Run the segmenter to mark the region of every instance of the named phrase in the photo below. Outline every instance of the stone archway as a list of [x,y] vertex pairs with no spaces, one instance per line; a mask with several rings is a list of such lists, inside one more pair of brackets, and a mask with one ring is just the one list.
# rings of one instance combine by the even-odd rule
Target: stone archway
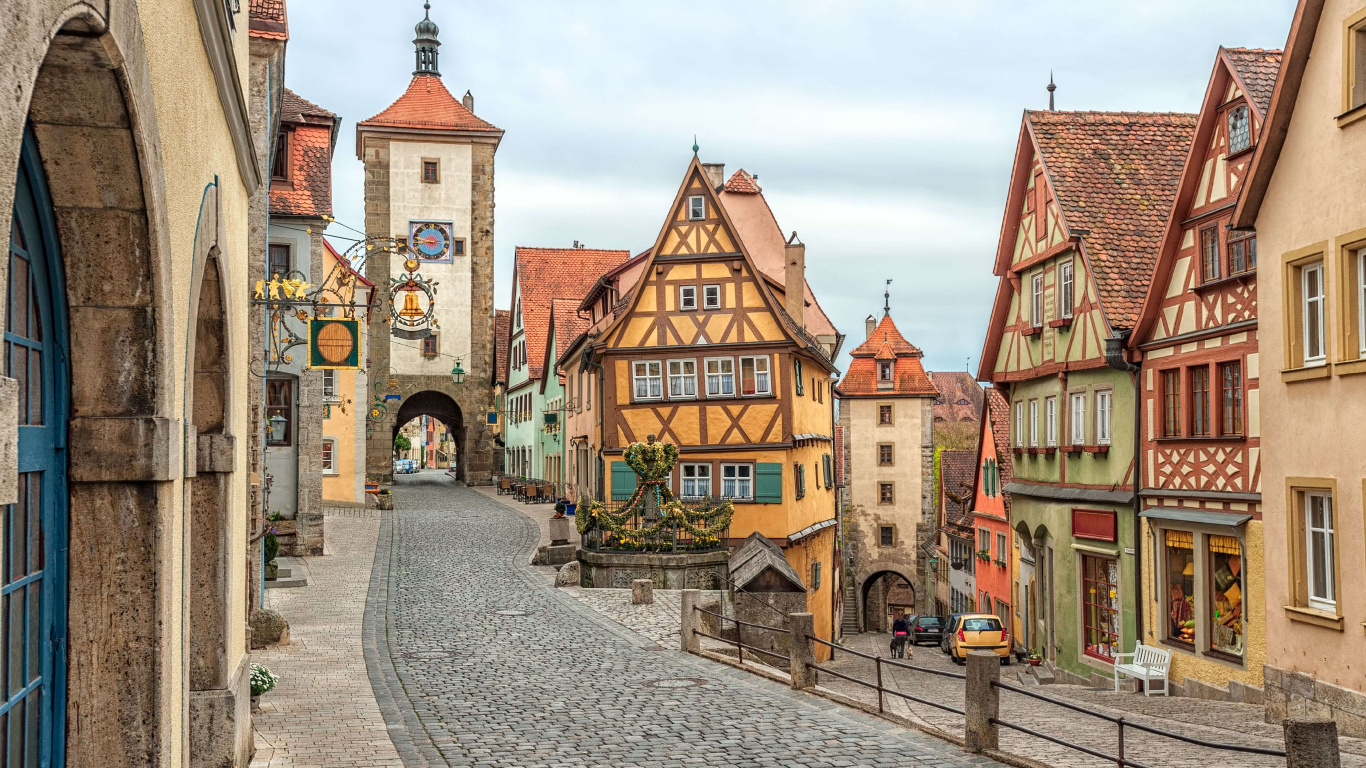
[[[917,587],[913,570],[897,564],[875,562],[866,567],[856,586],[858,598],[859,626],[862,631],[877,632],[889,632],[892,620],[887,616],[887,605],[907,606],[911,613],[916,605]],[[907,601],[903,602],[892,602],[889,598]]]
[[391,446],[399,429],[413,419],[423,416],[429,416],[444,424],[455,438],[457,448],[455,474],[456,481],[465,481],[467,470],[467,447],[466,432],[463,412],[454,399],[442,392],[431,390],[425,390],[403,399],[389,434],[389,442]]

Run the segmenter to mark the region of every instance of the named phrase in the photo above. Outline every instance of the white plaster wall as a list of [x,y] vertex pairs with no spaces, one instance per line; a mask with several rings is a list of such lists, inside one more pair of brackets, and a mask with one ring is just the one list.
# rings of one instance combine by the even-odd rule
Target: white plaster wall
[[[917,532],[922,520],[923,453],[925,428],[921,398],[847,398],[841,399],[841,407],[850,409],[850,463],[849,492],[860,539],[858,543],[864,564],[876,560],[892,560],[912,566],[917,561],[916,542]],[[882,482],[894,482],[894,505],[878,505],[878,484]],[[885,525],[896,526],[896,544],[891,548],[880,546],[879,528]],[[893,443],[893,466],[878,466],[878,444]],[[893,425],[878,425],[878,407],[890,403],[893,407]]]
[[[397,373],[407,375],[448,375],[453,365],[451,355],[464,357],[469,368],[472,283],[471,257],[472,249],[472,146],[465,144],[393,141],[390,145],[390,186],[391,234],[407,239],[410,221],[448,221],[452,223],[452,236],[466,240],[466,254],[455,257],[452,264],[424,263],[420,270],[423,275],[438,282],[436,316],[440,324],[439,356],[431,358],[421,356],[419,342],[396,338],[391,341],[391,366]],[[423,159],[438,159],[440,183],[432,184],[420,181]],[[393,263],[391,271],[396,276],[402,273],[402,263]]]

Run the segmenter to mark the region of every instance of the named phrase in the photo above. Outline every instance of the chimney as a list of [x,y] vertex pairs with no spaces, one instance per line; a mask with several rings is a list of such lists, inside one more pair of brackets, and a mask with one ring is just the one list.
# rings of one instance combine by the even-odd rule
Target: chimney
[[462,97],[462,103],[465,108],[473,114],[474,100],[471,91],[467,90],[466,94]]
[[785,309],[798,326],[804,326],[804,280],[805,262],[804,245],[798,239],[795,230],[785,246],[785,262],[784,279]]
[[866,339],[870,339],[874,331],[877,323],[873,315],[870,315],[865,318]]
[[724,185],[725,181],[724,169],[725,167],[723,163],[703,163],[702,166],[711,184],[714,189],[719,189]]

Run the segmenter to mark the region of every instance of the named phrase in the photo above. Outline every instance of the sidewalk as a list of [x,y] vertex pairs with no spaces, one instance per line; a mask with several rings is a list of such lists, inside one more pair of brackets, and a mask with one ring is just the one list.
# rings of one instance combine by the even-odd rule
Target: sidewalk
[[290,623],[291,644],[251,653],[254,662],[267,665],[280,679],[276,689],[261,697],[261,711],[253,715],[256,752],[251,764],[255,768],[404,768],[393,746],[372,689],[363,652],[362,625],[380,521],[379,510],[345,510],[336,516],[329,509],[324,521],[327,556],[306,558],[310,579],[308,586],[290,589],[273,589],[266,592],[267,607],[282,613]]

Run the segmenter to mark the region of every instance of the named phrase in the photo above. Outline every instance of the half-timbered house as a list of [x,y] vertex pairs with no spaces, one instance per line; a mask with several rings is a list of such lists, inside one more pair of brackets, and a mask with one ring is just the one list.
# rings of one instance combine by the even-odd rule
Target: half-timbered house
[[[614,499],[628,498],[636,477],[620,455],[627,444],[653,437],[679,446],[680,456],[671,482],[678,497],[729,497],[736,507],[728,535],[737,542],[757,530],[780,546],[805,583],[818,635],[829,640],[837,617],[833,599],[838,581],[833,448],[833,360],[842,339],[817,305],[804,276],[804,247],[795,237],[784,239],[753,178],[741,171],[724,184],[720,166],[703,164],[693,158],[654,245],[639,265],[599,284],[584,302],[594,324],[582,345],[570,346],[570,357],[588,358],[586,367],[599,373],[600,449],[605,466],[604,493]],[[566,370],[576,370],[571,360],[561,358]]]
[[1011,639],[1018,638],[1018,628],[1012,619],[1012,543],[1014,538],[1009,527],[1009,501],[1003,489],[1004,484],[1011,481],[1011,457],[1008,431],[1010,404],[1004,395],[994,387],[985,389],[980,414],[980,429],[976,462],[975,498],[972,503],[972,521],[975,531],[978,560],[975,577],[978,611],[999,615],[1004,626],[1012,628]]
[[1012,606],[1035,605],[1038,611],[1023,627],[1020,642],[1061,668],[1086,678],[1094,671],[1108,672],[1115,654],[1132,648],[1136,638],[1138,583],[1135,552],[1134,380],[1123,360],[1107,361],[1107,344],[1122,353],[1124,339],[1136,322],[1196,118],[1179,114],[1028,111],[1024,115],[994,268],[1000,280],[978,376],[1009,394],[1013,480],[1006,486],[1022,558],[1035,564],[1029,595],[1011,595]]
[[1152,565],[1144,570],[1144,642],[1173,650],[1171,679],[1179,685],[1211,684],[1223,691],[1232,682],[1261,686],[1265,644],[1261,519],[1259,379],[1256,234],[1229,226],[1270,100],[1280,62],[1280,51],[1219,49],[1147,296],[1129,348],[1142,359],[1142,557]]

